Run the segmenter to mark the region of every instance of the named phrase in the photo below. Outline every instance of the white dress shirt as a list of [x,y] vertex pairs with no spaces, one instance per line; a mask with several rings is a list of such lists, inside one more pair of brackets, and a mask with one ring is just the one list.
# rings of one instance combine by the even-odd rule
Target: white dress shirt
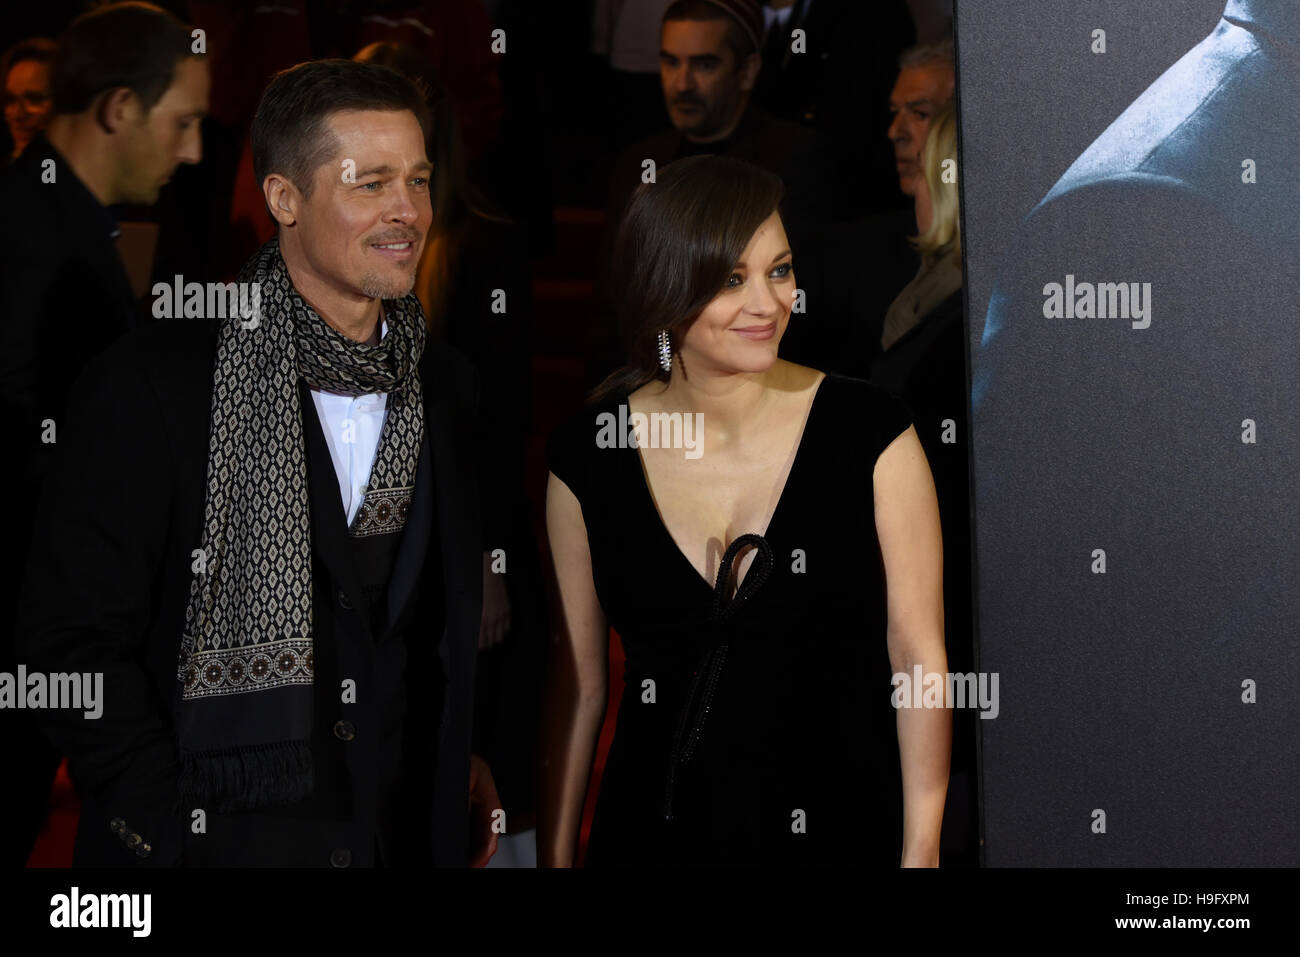
[[[313,388],[311,393],[332,459],[348,524],[350,526],[364,498],[363,486],[367,484],[384,423],[387,407],[387,392],[382,392],[351,396]],[[386,320],[381,323],[381,341],[387,330]]]
[[780,28],[785,26],[788,22],[793,11],[793,6],[780,9],[774,9],[765,6],[763,9],[766,30],[770,32],[774,23]]

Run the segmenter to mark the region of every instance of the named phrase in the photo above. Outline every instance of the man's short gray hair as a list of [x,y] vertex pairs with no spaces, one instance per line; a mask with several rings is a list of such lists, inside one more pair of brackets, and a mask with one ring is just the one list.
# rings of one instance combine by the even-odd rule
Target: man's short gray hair
[[944,66],[955,72],[955,61],[953,43],[950,38],[935,43],[915,45],[907,49],[900,55],[899,62],[900,69],[908,69],[932,66]]

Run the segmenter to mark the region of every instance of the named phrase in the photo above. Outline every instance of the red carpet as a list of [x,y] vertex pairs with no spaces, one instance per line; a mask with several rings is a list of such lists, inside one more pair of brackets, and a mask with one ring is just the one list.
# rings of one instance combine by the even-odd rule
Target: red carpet
[[49,813],[27,862],[27,867],[71,867],[79,810],[79,800],[69,778],[66,759],[60,766],[51,793]]

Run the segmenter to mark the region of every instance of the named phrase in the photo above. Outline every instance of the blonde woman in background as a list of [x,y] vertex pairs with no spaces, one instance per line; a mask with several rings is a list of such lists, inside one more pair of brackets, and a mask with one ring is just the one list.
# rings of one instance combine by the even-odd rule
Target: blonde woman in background
[[887,312],[883,327],[881,346],[886,358],[933,315],[948,312],[954,307],[959,319],[961,304],[959,295],[962,284],[960,220],[956,168],[957,116],[950,104],[939,111],[932,122],[921,155],[922,172],[914,198],[916,220],[920,235],[911,239],[923,258],[916,275],[898,295]]

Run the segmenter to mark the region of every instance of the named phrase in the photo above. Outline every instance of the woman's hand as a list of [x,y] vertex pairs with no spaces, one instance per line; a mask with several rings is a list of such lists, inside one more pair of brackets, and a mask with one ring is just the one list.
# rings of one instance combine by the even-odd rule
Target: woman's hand
[[504,814],[491,771],[485,760],[477,755],[471,755],[469,807],[473,817],[474,846],[470,847],[470,867],[485,868],[497,849],[499,829],[495,827],[498,811]]

